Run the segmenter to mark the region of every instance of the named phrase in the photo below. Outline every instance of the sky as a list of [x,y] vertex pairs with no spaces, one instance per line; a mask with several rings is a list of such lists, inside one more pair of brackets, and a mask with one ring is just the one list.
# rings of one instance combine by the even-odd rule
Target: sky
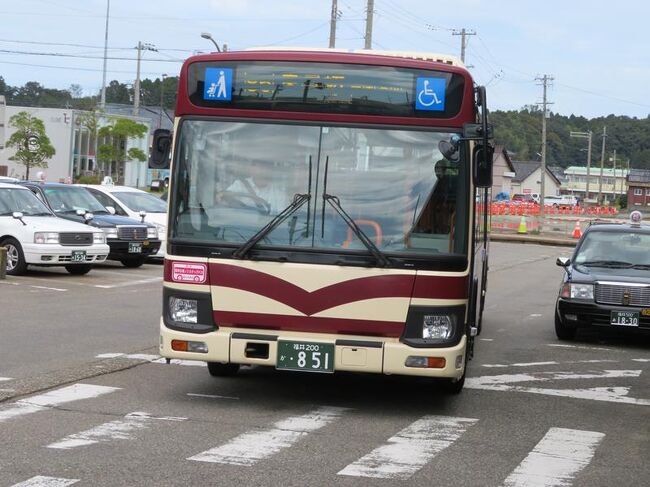
[[[590,118],[612,114],[641,118],[650,116],[650,41],[647,37],[650,2],[637,0],[374,0],[373,49],[420,51],[460,55],[461,36],[453,34],[464,28],[469,32],[465,60],[476,83],[487,86],[489,107],[493,110],[513,110],[542,101],[542,87],[538,78],[547,75],[553,78],[547,94],[551,112]],[[136,47],[139,41],[152,44],[158,51],[143,51],[141,70],[143,79],[178,75],[183,60],[195,53],[214,51],[214,45],[199,34],[209,32],[219,45],[227,44],[230,51],[262,46],[328,47],[332,0],[2,0],[0,0],[0,74],[9,85],[18,86],[34,80],[49,88],[68,89],[73,83],[81,86],[85,95],[95,95],[101,90],[107,3],[110,1],[108,36],[107,82],[133,83],[136,76]],[[367,0],[338,0],[336,48],[363,49]]]

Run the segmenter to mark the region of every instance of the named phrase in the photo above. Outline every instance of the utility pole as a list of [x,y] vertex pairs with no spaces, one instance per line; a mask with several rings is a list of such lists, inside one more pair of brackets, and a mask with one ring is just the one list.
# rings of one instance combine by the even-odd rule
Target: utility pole
[[163,73],[161,77],[160,96],[160,111],[159,124],[159,128],[162,128],[162,123],[163,113],[165,109],[164,106],[164,82],[167,75],[166,73]]
[[541,158],[540,199],[541,216],[545,215],[544,214],[545,181],[546,173],[546,158],[547,136],[546,122],[547,116],[547,105],[554,104],[547,101],[547,88],[549,83],[553,81],[554,78],[548,75],[545,75],[541,78],[537,77],[536,79],[542,82],[543,90],[542,113],[543,111],[542,126],[542,135]]
[[105,108],[106,100],[106,82],[107,60],[107,54],[108,34],[109,18],[110,0],[107,0],[106,22],[105,25],[105,43],[104,47],[103,68],[103,76],[101,93],[100,100],[100,108],[103,109]]
[[598,204],[602,206],[602,185],[604,165],[605,152],[606,140],[607,136],[606,131],[606,125],[603,128],[603,136],[601,153],[600,172],[599,183]]
[[366,25],[365,40],[365,44],[364,49],[372,49],[372,32],[373,24],[374,0],[367,0],[367,10]]
[[134,97],[133,116],[139,116],[140,94],[140,76],[141,54],[142,50],[158,51],[157,50],[154,45],[149,43],[142,43],[140,40],[136,48],[138,50],[137,59],[137,70],[135,83],[134,88]]
[[465,64],[465,55],[467,43],[466,36],[476,35],[476,32],[472,30],[468,30],[463,28],[459,30],[453,30],[452,35],[461,35],[461,61]]
[[332,0],[330,27],[329,48],[335,48],[336,30],[336,23],[338,16],[337,0]]
[[591,130],[587,132],[570,132],[570,137],[586,138],[588,139],[587,158],[587,170],[586,183],[585,200],[589,199],[590,172],[591,161],[592,157],[592,132]]
[[616,187],[617,182],[616,169],[616,149],[614,149],[613,154],[613,171],[614,175],[613,182],[614,180],[613,191],[613,200],[615,200],[617,196]]

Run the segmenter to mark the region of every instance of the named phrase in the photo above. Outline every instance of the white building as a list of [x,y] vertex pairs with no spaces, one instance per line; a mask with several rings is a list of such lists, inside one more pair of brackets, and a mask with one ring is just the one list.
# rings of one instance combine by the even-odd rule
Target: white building
[[[530,161],[524,162],[516,161],[512,161],[515,171],[515,176],[512,180],[512,193],[534,193],[539,194],[541,191],[541,163],[537,161]],[[547,167],[545,172],[544,187],[544,196],[552,196],[559,195],[561,183],[553,173]]]
[[[15,154],[15,149],[6,147],[6,142],[15,130],[9,126],[10,118],[20,112],[25,111],[44,121],[46,133],[57,153],[49,160],[47,168],[30,168],[30,178],[35,179],[37,172],[42,171],[47,181],[56,182],[69,182],[83,175],[103,177],[108,174],[109,168],[98,167],[95,155],[95,144],[87,129],[80,124],[80,117],[86,112],[69,109],[10,106],[3,104],[4,100],[0,95],[0,174],[24,179],[26,170],[24,166],[8,159]],[[111,168],[120,184],[137,187],[146,185],[147,162],[127,161],[122,168],[113,163]],[[148,155],[149,136],[148,131],[141,139],[128,139],[126,150],[135,146]],[[122,118],[130,118],[149,127],[149,121],[145,119],[122,116]],[[110,121],[110,115],[99,120],[100,126]]]

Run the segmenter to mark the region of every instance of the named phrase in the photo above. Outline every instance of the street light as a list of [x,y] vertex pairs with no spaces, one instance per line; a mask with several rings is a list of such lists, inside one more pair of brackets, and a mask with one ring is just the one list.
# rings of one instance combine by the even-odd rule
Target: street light
[[202,38],[209,40],[215,45],[217,52],[221,52],[221,50],[219,46],[213,38],[211,34],[207,32],[202,32],[201,35]]
[[591,159],[592,137],[592,131],[584,132],[573,132],[569,132],[571,137],[582,138],[588,138],[587,159],[587,173],[586,182],[585,201],[589,199],[589,191],[590,173]]

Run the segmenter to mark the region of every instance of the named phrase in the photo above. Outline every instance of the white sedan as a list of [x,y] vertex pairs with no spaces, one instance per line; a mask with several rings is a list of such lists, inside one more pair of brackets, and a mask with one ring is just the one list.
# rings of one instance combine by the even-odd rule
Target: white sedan
[[64,266],[69,273],[81,275],[89,272],[93,264],[106,261],[109,251],[103,231],[87,225],[57,218],[29,189],[16,184],[0,183],[0,246],[7,248],[7,261],[6,272],[10,275],[18,275],[24,273],[28,265],[53,266]]
[[144,217],[144,221],[154,224],[157,228],[161,243],[159,252],[151,257],[163,258],[165,255],[167,226],[167,206],[166,202],[151,194],[138,189],[126,186],[105,185],[84,185],[103,206],[107,208],[112,207],[117,215],[131,217],[129,218],[140,219]]

